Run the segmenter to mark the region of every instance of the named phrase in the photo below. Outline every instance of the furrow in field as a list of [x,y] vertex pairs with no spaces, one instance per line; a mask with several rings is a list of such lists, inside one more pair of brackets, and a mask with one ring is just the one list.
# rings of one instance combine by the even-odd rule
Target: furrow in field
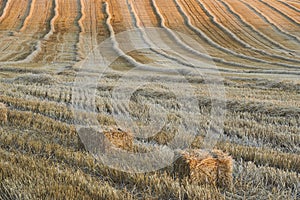
[[[218,28],[238,42],[242,47],[247,49],[246,53],[252,52],[251,53],[255,52],[258,54],[254,57],[259,57],[265,60],[271,61],[275,62],[276,60],[279,62],[286,61],[289,63],[299,63],[300,61],[291,58],[287,58],[287,55],[282,56],[280,55],[276,55],[275,52],[269,52],[270,48],[266,48],[267,45],[257,40],[255,36],[253,37],[251,33],[246,31],[239,23],[238,25],[236,18],[232,19],[231,14],[227,12],[226,7],[222,4],[217,3],[219,2],[213,1],[215,2],[207,1],[202,2],[197,0],[198,3],[204,11],[209,17],[212,21],[212,23],[218,27]],[[274,64],[273,62],[269,64]]]
[[287,3],[292,6],[298,10],[300,10],[300,5],[298,1],[288,1],[285,3]]
[[[0,153],[2,158],[0,163],[1,167],[1,177],[3,177],[9,184],[12,180],[21,184],[19,186],[15,186],[15,190],[25,191],[29,192],[31,196],[37,199],[43,199],[49,196],[43,191],[47,190],[53,198],[58,199],[64,198],[66,195],[73,199],[77,199],[84,196],[84,197],[94,199],[105,199],[112,198],[116,199],[120,198],[129,199],[133,198],[129,192],[124,189],[119,189],[114,187],[107,182],[99,181],[99,176],[98,178],[90,176],[80,169],[76,170],[63,163],[63,160],[58,163],[58,162],[51,158],[50,154],[48,155],[48,159],[41,157],[32,156],[33,150],[41,150],[38,146],[40,143],[36,141],[27,141],[32,143],[29,149],[28,147],[24,153],[14,150],[5,149],[1,148]],[[75,188],[71,187],[60,187],[65,184],[77,186]],[[40,183],[44,181],[46,178],[48,181],[46,185]],[[69,156],[73,154],[72,152],[68,151]],[[53,149],[53,147],[48,147],[49,149]]]
[[82,9],[83,4],[82,6],[82,2],[81,0],[77,0],[78,13],[75,19],[75,24],[77,29],[78,29],[76,33],[75,38],[76,44],[74,45],[75,49],[74,48],[75,58],[72,60],[76,61],[80,61],[81,59],[80,52],[81,54],[80,49],[80,34],[82,31],[82,27],[80,21],[82,18],[83,12],[82,14],[83,7]]
[[[219,0],[219,2],[221,2],[230,14],[234,16],[237,21],[241,24],[244,29],[248,28],[247,29],[247,34],[251,34],[251,38],[252,37],[259,43],[263,43],[265,47],[266,48],[271,49],[277,52],[279,51],[282,52],[286,53],[289,57],[291,55],[288,53],[293,53],[295,52],[288,48],[271,38],[267,35],[259,30],[257,27],[250,23],[240,14],[227,2],[223,0]],[[275,47],[276,49],[273,48]]]
[[[38,54],[41,49],[41,41],[45,35],[49,32],[50,28],[48,24],[52,17],[53,1],[49,1],[45,2],[42,0],[33,0],[29,14],[26,19],[23,26],[20,31],[15,37],[18,38],[11,46],[11,48],[7,49],[6,56],[1,59],[4,63],[13,64],[28,63]],[[22,46],[22,51],[18,50],[18,46]],[[8,53],[9,49],[10,53]],[[41,17],[34,17],[39,16]]]
[[[197,27],[194,25],[193,25],[191,17],[186,13],[184,8],[183,8],[181,3],[180,3],[176,0],[174,0],[174,1],[180,10],[180,11],[182,14],[186,19],[187,25],[193,30],[201,37],[205,38],[205,39],[209,44],[218,49],[224,52],[240,58],[245,59],[249,62],[250,61],[248,60],[253,61],[261,64],[259,65],[263,68],[262,64],[267,64],[267,68],[269,65],[269,64],[290,68],[294,68],[298,69],[299,67],[297,66],[279,63],[270,62],[259,58],[257,58],[240,53],[224,47],[215,42],[209,37],[201,30]],[[187,3],[186,6],[190,9],[191,9],[189,5]]]
[[287,7],[288,7],[293,10],[297,12],[300,12],[300,8],[299,10],[300,7],[300,5],[298,5],[299,7],[295,6],[294,5],[292,2],[287,2],[280,0],[276,0],[279,2],[283,4]]
[[[256,27],[258,31],[268,36],[274,40],[288,48],[292,51],[297,51],[299,50],[299,46],[297,42],[298,41],[295,41],[294,37],[279,28],[254,7],[251,7],[251,5],[241,1],[227,0],[225,2],[232,7],[235,11],[235,12],[239,13],[242,18],[254,27]],[[294,55],[294,53],[289,54]]]
[[294,34],[298,32],[295,30],[294,25],[290,24],[290,22],[279,15],[270,8],[266,6],[258,1],[252,1],[251,4],[243,0],[239,0],[243,3],[255,13],[261,17],[262,19],[268,23],[278,32],[285,35],[293,41],[299,44],[300,42],[300,38],[296,35]]
[[0,17],[1,17],[7,5],[7,0],[0,0]]
[[[173,57],[175,56],[168,55],[165,53],[156,49],[155,50],[155,45],[151,44],[151,40],[150,42],[146,35],[146,34],[141,31],[142,32],[141,34],[143,38],[143,39],[146,43],[151,49],[151,50],[160,55],[165,57],[166,58],[170,59],[180,64],[182,64],[186,66],[193,67],[197,67],[190,64],[178,59],[179,58]],[[142,21],[141,23],[141,21],[138,17],[134,9],[133,5],[129,4],[132,6],[128,9],[133,10],[132,13],[132,14],[136,23],[137,28],[141,28]]]
[[[155,53],[163,57],[171,60],[177,62],[175,63],[190,67],[197,67],[185,61],[179,58],[181,57],[177,54],[177,56],[173,56],[170,54],[168,54],[163,51],[156,46],[147,35],[147,34],[143,29],[145,24],[149,23],[151,21],[148,16],[149,15],[143,16],[143,20],[141,20],[137,13],[138,13],[136,9],[135,10],[135,6],[132,1],[129,1],[127,0],[127,4],[128,8],[130,11],[136,28],[140,30],[139,31],[141,34],[143,40],[149,49]],[[144,24],[144,20],[147,21]]]
[[81,1],[82,7],[82,16],[79,22],[81,29],[79,47],[80,45],[80,55],[82,59],[87,57],[89,54],[89,57],[93,56],[98,58],[100,53],[97,47],[100,43],[100,42],[104,40],[107,35],[107,34],[104,27],[103,28],[103,23],[105,19],[104,14],[101,12],[103,8],[101,2],[95,0],[91,1],[83,0]]
[[136,15],[139,19],[140,17],[140,26],[143,27],[159,27],[159,21],[157,17],[153,11],[152,7],[151,2],[150,0],[144,1],[138,0],[140,1],[131,1],[131,3],[135,9]]
[[300,23],[300,21],[299,12],[296,11],[287,6],[281,4],[277,1],[263,0],[259,0],[259,1],[273,10],[278,13],[287,20],[291,22],[295,26],[299,29]]
[[59,7],[58,2],[58,0],[54,0],[53,5],[53,9],[54,11],[52,15],[53,16],[51,20],[50,21],[49,26],[50,24],[50,29],[48,33],[46,34],[44,39],[47,40],[54,34],[55,30],[55,23],[59,16],[59,12],[58,5]]
[[[21,33],[26,34],[32,34],[34,38],[39,38],[39,39],[46,35],[50,30],[51,29],[50,24],[51,21],[54,16],[55,0],[50,1],[46,2],[41,0],[32,0],[32,5],[30,11],[30,12],[24,23],[24,24],[20,30]],[[40,16],[38,17],[35,16]]]
[[[1,17],[0,18],[0,32],[1,30],[0,52],[4,52],[8,50],[13,43],[18,39],[14,37],[14,36],[16,32],[19,28],[22,23],[23,19],[26,14],[26,9],[28,4],[27,0],[14,1],[10,0],[6,2],[6,6]],[[2,54],[1,56],[5,56],[5,53],[4,55]],[[18,47],[21,48],[23,47]]]
[[[120,47],[118,42],[116,38],[116,34],[112,25],[112,16],[110,8],[110,5],[107,3],[105,3],[105,11],[107,15],[106,25],[108,29],[110,34],[110,38],[112,45],[113,50],[114,50],[117,55],[117,56],[122,58],[132,66],[140,69],[149,70],[160,71],[164,71],[164,69],[161,69],[147,65],[145,65],[136,61],[132,56],[130,56],[123,52],[123,51]],[[133,42],[131,41],[130,41],[128,42]],[[131,45],[130,43],[129,45]],[[130,14],[129,15],[130,17]]]
[[24,16],[22,17],[22,21],[19,27],[18,26],[18,31],[21,31],[24,26],[26,26],[27,19],[29,19],[33,16],[31,15],[32,13],[33,8],[34,10],[34,5],[35,1],[33,0],[28,0],[28,2]]
[[262,147],[255,147],[240,145],[232,143],[221,143],[216,146],[224,151],[228,152],[237,160],[241,158],[246,161],[251,161],[258,165],[265,165],[276,168],[289,171],[291,172],[295,172],[299,173],[300,165],[300,157],[298,154],[286,153],[279,152],[277,151]]
[[[173,40],[179,45],[179,47],[184,49],[183,53],[188,55],[187,53],[191,53],[193,55],[200,56],[200,58],[211,59],[215,62],[217,63],[224,64],[228,66],[232,66],[246,69],[257,69],[257,67],[248,65],[249,61],[241,62],[241,60],[237,60],[230,57],[225,53],[217,48],[212,47],[209,42],[207,42],[206,37],[203,37],[197,38],[202,40],[200,44],[204,46],[208,53],[212,55],[212,57],[206,53],[202,52],[200,52],[197,50],[188,45],[183,41],[169,28],[168,28],[166,24],[170,24],[169,25],[172,29],[176,27],[178,27],[178,18],[177,18],[173,28],[173,24],[171,25],[169,20],[173,18],[171,17],[167,17],[165,18],[162,14],[162,12],[165,12],[171,10],[169,9],[162,9],[161,11],[157,5],[156,1],[152,0],[152,6],[154,10],[160,21],[160,26],[165,29],[172,39]],[[190,21],[183,14],[182,18],[183,18],[182,24],[186,24],[190,24]],[[170,4],[172,2],[165,2],[166,6]],[[160,2],[159,4],[160,6],[164,5],[164,3]],[[173,9],[178,9],[175,4]],[[180,27],[180,32],[185,29]],[[168,22],[166,22],[166,18],[168,19]],[[180,9],[178,13],[181,13]],[[169,14],[173,15],[173,12]],[[192,26],[188,25],[188,28]],[[190,28],[193,32],[194,30]],[[220,71],[222,70],[220,67]],[[179,48],[177,51],[180,50]],[[217,54],[215,53],[218,52]]]
[[124,31],[129,30],[133,28],[133,26],[131,22],[129,10],[125,7],[124,7],[126,4],[125,0],[120,1],[116,0],[110,0],[105,3],[108,5],[109,5],[110,19],[110,23],[115,27],[114,31],[116,35],[117,34]]
[[[200,34],[201,32],[200,36],[204,38],[208,41],[210,45],[214,46],[214,47],[224,51],[225,49],[229,50],[234,49],[241,48],[240,44],[234,40],[233,39],[233,38],[226,34],[223,34],[223,31],[217,26],[213,22],[212,18],[208,15],[209,13],[196,2],[190,1],[174,1],[176,5],[179,9],[181,13],[188,21],[187,25],[188,25],[195,30],[197,29]],[[233,53],[233,50],[232,52],[229,53]]]
[[51,31],[45,36],[45,40],[43,40],[41,46],[41,50],[37,56],[31,62],[44,63],[67,63],[69,64],[77,62],[77,50],[78,36],[80,32],[80,28],[77,23],[80,18],[80,4],[79,0],[75,1],[69,0],[65,1],[61,1],[55,0],[55,15],[51,21]]
[[6,4],[6,7],[4,8],[2,16],[0,18],[0,30],[3,31],[17,31],[18,29],[22,23],[22,19],[24,16],[26,11],[28,0],[22,0],[18,1],[8,0]]
[[[83,22],[87,17],[87,13],[86,9],[88,9],[87,2],[83,0],[81,0],[81,17],[79,21],[78,20],[78,25],[79,25],[81,30],[80,34],[79,43],[79,53],[80,58],[84,58],[91,50],[91,38],[85,38],[86,31],[84,25],[83,26]],[[95,21],[91,21],[92,24]]]
[[8,1],[5,9],[2,16],[0,18],[0,31],[4,31],[1,33],[0,50],[1,54],[0,61],[4,59],[9,58],[10,54],[15,52],[14,51],[20,52],[18,51],[23,51],[24,47],[15,44],[18,43],[18,33],[27,16],[28,16],[31,5],[31,0],[23,0],[21,1]]

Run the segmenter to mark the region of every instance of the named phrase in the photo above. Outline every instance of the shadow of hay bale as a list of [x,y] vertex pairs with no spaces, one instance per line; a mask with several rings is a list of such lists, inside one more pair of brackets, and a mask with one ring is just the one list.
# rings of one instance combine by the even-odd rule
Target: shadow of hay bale
[[8,110],[6,106],[4,105],[6,104],[0,103],[0,124],[6,124],[8,119],[7,118],[7,114]]
[[181,150],[176,152],[178,159],[174,162],[173,167],[173,173],[181,180],[187,177],[190,182],[198,184],[208,184],[220,187],[226,188],[230,188],[232,185],[232,178],[233,164],[232,157],[218,150],[214,150],[208,151],[209,150],[191,149]]
[[112,148],[123,149],[123,150],[132,151],[133,149],[133,135],[129,133],[116,129],[104,130],[106,131],[101,132],[97,131],[92,128],[81,128],[78,132],[78,147],[79,149],[89,151],[95,154],[102,153],[104,153]]

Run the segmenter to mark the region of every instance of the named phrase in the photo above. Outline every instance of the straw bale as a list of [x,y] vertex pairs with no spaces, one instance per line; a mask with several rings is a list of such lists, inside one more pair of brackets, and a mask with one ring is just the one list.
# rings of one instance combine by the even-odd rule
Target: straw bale
[[201,184],[210,184],[223,187],[229,187],[232,183],[232,158],[226,154],[221,151],[217,150],[208,151],[204,150],[196,149],[189,149],[187,150],[182,150],[177,152],[178,159],[174,163],[173,169],[175,174],[181,179],[185,178],[187,177],[191,182]]

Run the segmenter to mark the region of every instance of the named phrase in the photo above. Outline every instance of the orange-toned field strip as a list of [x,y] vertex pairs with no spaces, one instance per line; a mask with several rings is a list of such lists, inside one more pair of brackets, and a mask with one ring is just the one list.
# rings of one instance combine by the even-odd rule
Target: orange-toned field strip
[[[116,34],[136,27],[135,20],[139,20],[139,27],[158,27],[184,33],[189,35],[205,48],[219,66],[230,69],[267,69],[271,67],[275,70],[297,69],[300,62],[299,50],[300,38],[299,13],[297,9],[298,3],[290,1],[253,0],[249,2],[242,0],[237,1],[231,0],[163,0],[134,0],[110,0],[106,2],[110,5],[111,24]],[[31,63],[49,64],[54,63],[68,63],[72,65],[79,61],[84,59],[104,40],[109,37],[108,29],[105,25],[107,18],[104,8],[104,1],[95,0],[91,1],[83,0],[54,0],[45,2],[41,0],[23,0],[19,1],[9,0],[1,0],[0,4],[3,12],[0,18],[1,43],[0,52],[0,62],[4,64]],[[188,52],[184,42],[176,40],[171,44],[180,52],[194,57],[196,52]],[[166,40],[173,40],[171,32]],[[132,13],[130,9],[134,9],[135,17]],[[155,56],[156,52],[151,52]]]

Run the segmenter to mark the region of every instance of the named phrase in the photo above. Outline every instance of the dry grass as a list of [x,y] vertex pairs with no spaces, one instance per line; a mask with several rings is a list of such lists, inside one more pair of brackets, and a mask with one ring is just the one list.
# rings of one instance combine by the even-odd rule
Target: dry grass
[[5,104],[1,103],[0,104],[0,123],[3,124],[7,123],[7,118],[8,110]]
[[[217,0],[151,0],[147,1],[119,0],[95,1],[83,0],[53,0],[46,3],[42,0],[0,0],[0,104],[0,199],[208,199],[299,199],[300,161],[300,148],[299,71],[300,57],[297,53],[300,45],[298,15],[299,5],[294,1],[255,0],[251,1]],[[179,66],[183,69],[191,67],[185,60],[160,50],[148,49],[131,51],[127,56],[117,59],[103,75],[96,88],[95,116],[84,109],[78,113],[72,112],[73,82],[80,68],[79,60],[83,60],[89,55],[98,59],[104,52],[93,49],[107,38],[113,39],[114,34],[143,26],[160,27],[166,32],[159,37],[180,55],[196,58],[202,55],[189,47],[186,40],[174,34],[173,30],[189,35],[207,51],[221,71],[227,98],[219,100],[226,102],[227,108],[223,133],[213,150],[202,150],[207,132],[210,126],[211,101],[207,88],[213,83],[204,81],[205,77],[187,75],[186,79],[196,90],[200,113],[196,120],[187,112],[181,111],[176,95],[169,90],[168,85],[184,92],[186,87],[177,76],[166,74],[162,77],[166,85],[161,86],[159,82],[141,87],[135,92],[128,108],[120,109],[120,112],[129,112],[139,125],[146,126],[150,107],[142,105],[144,100],[171,110],[162,129],[145,139],[119,129],[113,115],[122,104],[112,105],[112,91],[124,72],[143,63],[158,67]],[[182,116],[198,126],[193,131],[196,135],[191,145],[182,150],[176,150],[178,159],[170,166],[154,172],[144,173],[128,173],[112,169],[97,160],[92,154],[119,149],[133,153],[150,152],[154,149],[162,149],[173,140]],[[75,114],[80,114],[82,120],[88,120],[92,115],[99,123],[103,131],[86,128],[77,131],[76,125],[82,123]],[[123,42],[129,42],[130,37],[123,40],[112,40],[116,48],[108,50],[109,57],[121,53]],[[140,84],[140,73],[130,75],[125,85],[130,90]],[[87,75],[97,76],[104,71],[100,66],[94,71],[83,65],[81,70]],[[91,105],[88,94],[81,92],[80,105],[85,108]],[[147,35],[141,33],[137,41],[146,42]],[[188,44],[196,48],[196,44]]]

